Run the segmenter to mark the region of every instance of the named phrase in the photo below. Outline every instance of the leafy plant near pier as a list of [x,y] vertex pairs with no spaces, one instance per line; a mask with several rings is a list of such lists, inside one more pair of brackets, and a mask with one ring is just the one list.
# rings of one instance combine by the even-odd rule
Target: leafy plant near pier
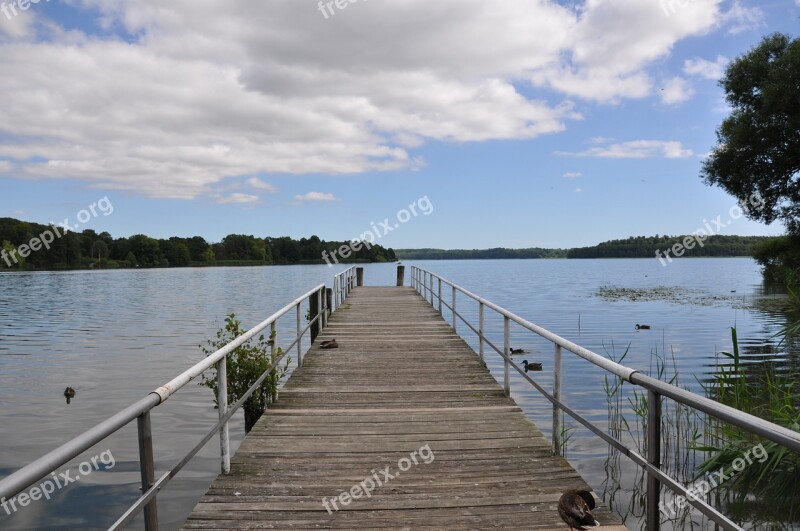
[[[745,469],[720,486],[719,491],[730,499],[736,516],[741,519],[756,510],[764,514],[766,508],[780,507],[779,514],[771,514],[772,518],[791,522],[800,520],[800,456],[780,446],[731,425],[709,417],[707,433],[709,441],[707,445],[699,449],[712,454],[699,468],[697,473],[701,475],[723,468],[730,471],[734,462],[761,442],[769,458],[748,463]],[[796,375],[777,374],[769,365],[761,372],[749,370],[741,363],[736,329],[732,328],[733,353],[721,352],[724,356],[732,361],[728,364],[719,364],[711,382],[704,385],[707,396],[732,407],[800,433],[800,394],[796,387]]]
[[[264,335],[247,342],[226,356],[227,374],[228,403],[232,405],[244,397],[246,393],[282,354],[282,350],[278,348],[272,353],[272,344],[275,340],[274,333],[268,341]],[[266,378],[243,405],[245,416],[245,433],[249,432],[261,416],[268,403],[277,399],[278,383],[288,370],[290,360],[287,356],[284,366],[275,366]],[[241,323],[232,312],[225,319],[225,326],[217,331],[215,339],[209,339],[206,346],[198,345],[207,356],[225,346],[246,332]],[[218,384],[216,367],[214,366],[212,376],[208,377],[203,373],[201,384],[213,390],[215,406],[219,406],[217,399]]]

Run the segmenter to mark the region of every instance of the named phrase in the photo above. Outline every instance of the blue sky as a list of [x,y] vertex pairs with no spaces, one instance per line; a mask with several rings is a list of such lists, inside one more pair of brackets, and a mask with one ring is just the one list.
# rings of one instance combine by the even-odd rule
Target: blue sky
[[[397,248],[574,247],[635,235],[690,233],[720,215],[727,223],[734,200],[719,189],[707,187],[698,176],[702,160],[715,143],[715,130],[728,111],[717,82],[727,63],[776,30],[796,37],[800,23],[800,0],[766,2],[715,0],[589,0],[585,2],[444,0],[434,3],[417,0],[348,3],[343,10],[306,0],[235,1],[187,0],[45,0],[15,15],[5,0],[10,16],[0,15],[0,213],[37,222],[62,221],[106,196],[113,205],[113,214],[91,219],[85,227],[122,236],[143,233],[157,237],[200,235],[213,242],[230,233],[352,239],[388,217],[395,226],[398,211],[426,196],[434,208],[430,215],[418,215],[383,238],[380,243]],[[783,228],[737,219],[722,234],[780,234]]]

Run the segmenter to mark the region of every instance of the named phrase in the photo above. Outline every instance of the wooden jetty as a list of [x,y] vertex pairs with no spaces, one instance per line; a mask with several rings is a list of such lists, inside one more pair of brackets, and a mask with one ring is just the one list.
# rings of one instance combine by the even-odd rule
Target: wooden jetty
[[[508,528],[513,529],[566,529],[555,508],[563,490],[588,486],[565,459],[553,455],[551,444],[504,392],[474,352],[414,289],[399,287],[357,287],[332,317],[280,394],[245,440],[232,460],[232,473],[218,477],[184,524],[183,529],[312,529],[423,528],[450,529]],[[594,513],[606,531],[625,529],[602,504]],[[336,338],[339,349],[321,350],[320,341]]]

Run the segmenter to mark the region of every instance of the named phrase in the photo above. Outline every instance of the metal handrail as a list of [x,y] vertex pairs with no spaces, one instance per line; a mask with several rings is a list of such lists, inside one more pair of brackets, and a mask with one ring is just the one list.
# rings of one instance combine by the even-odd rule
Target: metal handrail
[[[439,314],[446,306],[452,313],[452,327],[456,330],[457,319],[461,319],[480,339],[479,354],[483,360],[485,343],[504,358],[504,387],[507,394],[510,390],[509,368],[513,367],[520,374],[553,404],[553,440],[556,451],[560,449],[560,410],[565,412],[627,456],[648,473],[647,505],[647,530],[652,531],[659,529],[658,506],[660,486],[662,482],[675,492],[687,498],[687,502],[724,528],[737,531],[742,529],[703,500],[689,495],[689,491],[675,480],[660,470],[660,437],[661,397],[664,396],[768,439],[795,452],[800,454],[800,433],[796,432],[659,380],[645,375],[634,369],[612,361],[526,320],[507,310],[428,270],[412,266],[411,279],[412,285],[433,306],[437,298]],[[560,385],[562,348],[569,351],[624,380],[648,390],[648,458],[643,457],[597,427],[562,402]],[[509,356],[510,346],[509,322],[513,322],[553,343],[555,351],[554,376],[554,393],[549,394],[520,368]],[[484,335],[484,309],[487,307],[504,317],[504,346],[502,351]],[[479,329],[475,328],[466,318],[457,311],[456,300],[457,291],[479,303]],[[452,304],[447,304],[442,297],[442,284],[450,286],[452,290]],[[438,281],[438,289],[434,291],[434,280]]]
[[333,288],[334,298],[333,305],[335,310],[339,308],[352,290],[356,287],[357,270],[358,266],[351,266],[351,267],[334,276]]
[[[158,523],[155,500],[158,493],[218,431],[220,438],[223,474],[230,471],[227,429],[228,421],[279,364],[292,348],[297,347],[298,365],[302,365],[302,338],[315,323],[326,323],[327,313],[325,291],[325,285],[321,284],[302,295],[260,323],[165,384],[159,387],[138,401],[13,473],[0,480],[0,499],[10,499],[136,419],[138,423],[142,484],[142,495],[110,529],[120,529],[144,509],[145,513],[145,526],[148,531],[158,529]],[[152,438],[150,424],[150,412],[215,364],[217,369],[218,389],[219,422],[206,434],[200,443],[175,466],[155,481],[153,467]],[[228,408],[227,391],[226,356],[269,327],[271,332],[276,332],[277,321],[295,308],[297,317],[297,335],[281,356],[276,357],[277,347],[272,341],[272,362],[257,381],[233,407]],[[305,328],[301,327],[301,304],[312,297],[316,297],[318,312]],[[341,274],[343,281],[342,302],[351,289],[350,274],[348,270]]]

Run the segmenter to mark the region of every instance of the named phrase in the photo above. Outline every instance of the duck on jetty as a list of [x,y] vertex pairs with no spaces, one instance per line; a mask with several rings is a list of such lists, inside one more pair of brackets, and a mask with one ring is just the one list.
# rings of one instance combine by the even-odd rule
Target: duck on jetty
[[320,344],[320,348],[323,349],[335,349],[339,348],[339,346],[335,339],[331,339],[333,340],[328,340],[324,341]]
[[593,527],[600,525],[594,518],[591,512],[596,506],[594,498],[590,492],[586,490],[575,489],[567,491],[562,495],[558,503],[558,512],[563,521],[573,529],[584,530]]

